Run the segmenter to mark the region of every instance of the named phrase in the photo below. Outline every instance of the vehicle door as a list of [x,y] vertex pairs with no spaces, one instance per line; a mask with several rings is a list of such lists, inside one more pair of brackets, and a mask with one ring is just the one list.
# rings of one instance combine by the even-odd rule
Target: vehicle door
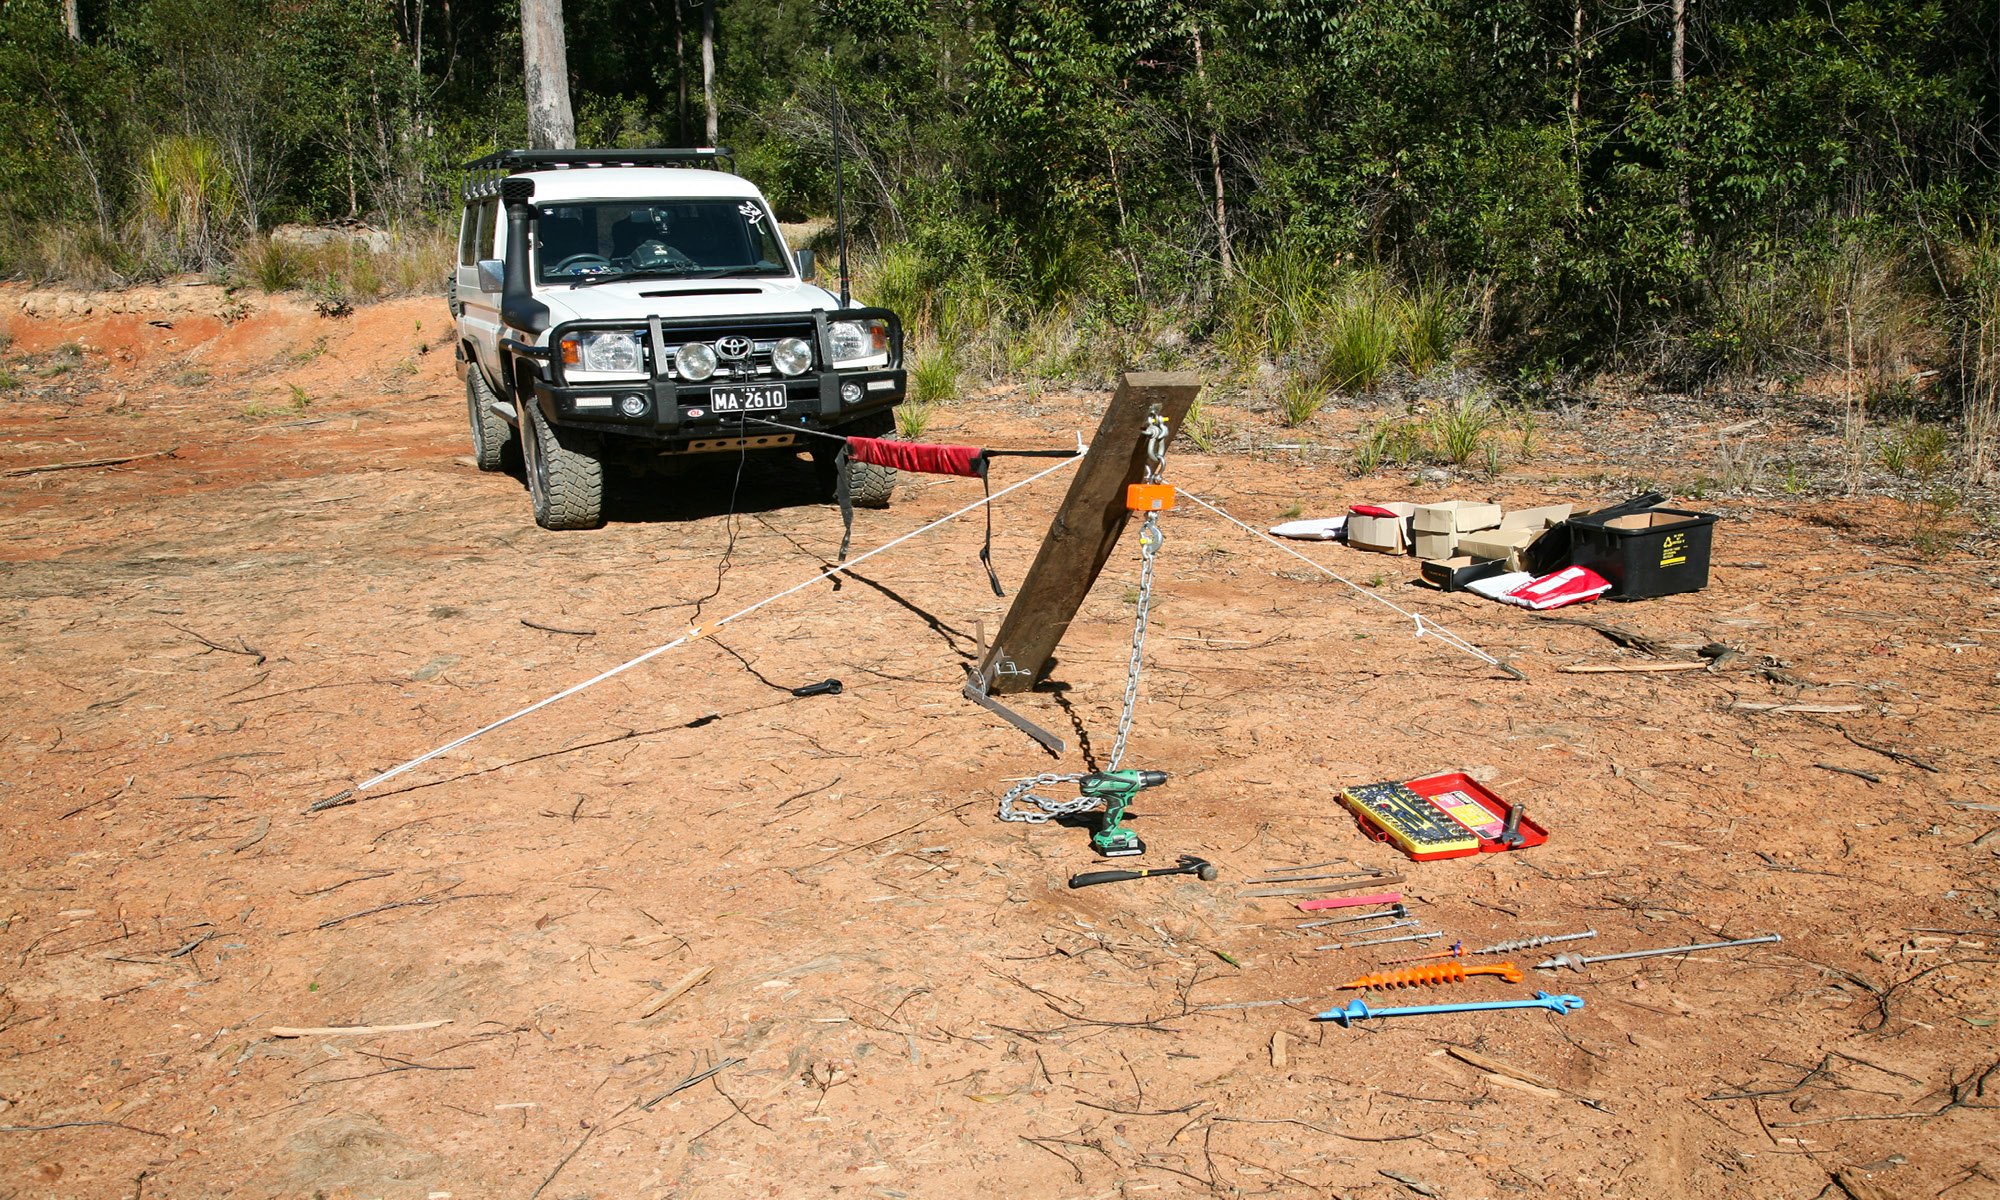
[[503,258],[498,200],[490,198],[464,208],[455,279],[460,303],[462,328],[489,380],[507,382],[498,345],[501,328],[499,309],[501,293],[481,291],[477,265],[480,259]]

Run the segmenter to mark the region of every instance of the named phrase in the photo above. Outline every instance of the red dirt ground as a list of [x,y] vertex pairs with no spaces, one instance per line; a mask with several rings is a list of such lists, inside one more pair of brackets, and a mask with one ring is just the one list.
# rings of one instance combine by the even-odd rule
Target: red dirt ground
[[[690,645],[318,814],[312,802],[820,570],[840,527],[797,470],[752,465],[733,522],[726,469],[620,508],[601,532],[539,532],[518,481],[471,469],[441,302],[385,302],[341,320],[194,287],[85,299],[8,289],[0,471],[138,454],[129,464],[4,476],[0,630],[7,654],[0,949],[0,1197],[644,1197],[759,1196],[1949,1197],[2000,1197],[1996,710],[2000,563],[1962,553],[1917,559],[1894,501],[1730,499],[1708,591],[1656,602],[1569,611],[1654,638],[1671,661],[1713,641],[1741,650],[1708,672],[1572,674],[1564,666],[1647,662],[1592,629],[1414,586],[1415,563],[1310,545],[1310,556],[1519,666],[1517,683],[1189,505],[1170,515],[1131,763],[1173,774],[1135,806],[1155,866],[1200,853],[1224,873],[1067,891],[1066,876],[1094,865],[1081,829],[996,822],[1008,779],[1086,762],[1052,758],[956,693],[976,625],[1001,616],[977,566],[978,524],[958,522]],[[1579,1013],[1496,1012],[1337,1027],[1308,1019],[1391,953],[1323,952],[1284,899],[1244,899],[1244,881],[1276,866],[1345,859],[1402,871],[1418,917],[1469,944],[1595,927],[1588,954],[1780,932],[1783,944],[1371,997],[1379,1005],[1575,992]],[[1349,477],[1336,448],[1356,417],[1332,412],[1301,434],[1218,404],[1238,452],[1173,451],[1169,477],[1258,525],[1371,499],[1615,500],[1624,471],[1547,451],[1530,468],[1454,486]],[[1335,799],[1341,785],[1470,769],[1554,831],[1537,850],[1416,865],[1362,839]],[[1136,563],[1123,549],[1063,646],[1059,694],[1021,697],[1024,712],[1109,748],[1130,632]],[[939,411],[930,436],[993,445],[1059,445],[1092,428],[1105,396],[1001,391]],[[856,546],[874,546],[977,497],[965,480],[923,479],[857,523]],[[995,561],[1018,583],[1064,485],[1054,478],[999,505]],[[272,1028],[436,1023],[414,1032],[278,1037]],[[1575,446],[1635,409],[1550,428],[1550,447]],[[1452,1056],[1456,1046],[1554,1085],[1527,1084]],[[832,675],[846,691],[802,700],[783,690]],[[1202,1006],[1302,996],[1291,1006],[1201,1011]]]

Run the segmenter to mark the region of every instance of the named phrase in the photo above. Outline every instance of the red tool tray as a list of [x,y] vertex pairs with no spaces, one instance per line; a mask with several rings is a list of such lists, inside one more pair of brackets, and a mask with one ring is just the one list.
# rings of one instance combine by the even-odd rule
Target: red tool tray
[[[1548,831],[1524,813],[1518,825],[1521,842],[1511,847],[1498,841],[1511,805],[1464,773],[1452,772],[1405,782],[1405,786],[1418,795],[1437,803],[1442,798],[1448,802],[1436,805],[1447,818],[1468,828],[1479,841],[1476,849],[1455,849],[1428,853],[1403,851],[1412,861],[1427,861],[1530,848],[1544,844],[1548,838]],[[1391,836],[1357,811],[1356,823],[1364,834],[1376,841],[1397,844]],[[1468,821],[1453,813],[1454,806],[1463,812],[1463,804],[1468,801],[1478,806],[1491,818],[1487,822]]]

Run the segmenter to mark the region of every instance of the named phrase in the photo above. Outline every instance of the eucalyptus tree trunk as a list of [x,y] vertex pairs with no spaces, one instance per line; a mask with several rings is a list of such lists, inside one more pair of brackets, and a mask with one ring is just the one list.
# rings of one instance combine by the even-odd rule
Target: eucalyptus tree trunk
[[521,0],[523,53],[527,100],[529,144],[532,149],[570,149],[575,147],[574,119],[569,90],[561,0]]
[[65,28],[68,36],[72,41],[82,41],[82,36],[79,7],[79,0],[63,0],[63,15]]
[[1685,69],[1686,65],[1687,13],[1689,0],[1672,0],[1671,86],[1675,101],[1676,151],[1676,195],[1681,227],[1681,241],[1684,248],[1692,248],[1694,237],[1691,215],[1691,199],[1688,176],[1686,128],[1688,121]]
[[702,68],[702,90],[705,119],[706,145],[713,147],[719,143],[719,121],[715,93],[715,39],[716,21],[714,0],[704,0],[702,12],[701,64]]
[[1219,146],[1218,124],[1213,104],[1208,92],[1208,78],[1206,73],[1204,48],[1199,27],[1195,27],[1191,32],[1198,81],[1203,93],[1204,109],[1208,126],[1208,151],[1213,185],[1215,220],[1217,227],[1221,276],[1226,282],[1233,273],[1233,258]]

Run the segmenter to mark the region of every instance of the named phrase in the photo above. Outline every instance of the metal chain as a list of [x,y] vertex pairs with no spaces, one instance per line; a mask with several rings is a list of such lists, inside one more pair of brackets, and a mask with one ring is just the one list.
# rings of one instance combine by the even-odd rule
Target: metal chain
[[[1118,730],[1105,770],[1112,771],[1119,769],[1133,723],[1148,623],[1156,554],[1162,541],[1157,512],[1147,512],[1139,535],[1142,565],[1132,646]],[[1083,774],[1045,773],[1019,783],[1002,796],[997,817],[1004,822],[1043,823],[1065,816],[1096,810],[1104,803],[1093,796],[1064,802],[1032,794],[1036,788],[1059,784],[1075,784],[1084,778]],[[1145,483],[1159,484],[1170,426],[1155,405],[1146,421],[1147,457]],[[1039,806],[1039,812],[1015,808],[1020,801]]]
[[[1144,644],[1148,628],[1156,556],[1163,539],[1156,510],[1146,514],[1139,536],[1142,565],[1136,608],[1134,631],[1119,725],[1106,768],[1111,771],[1119,769],[1133,723],[1141,673]],[[1169,428],[1157,405],[1149,413],[1146,430],[1147,450],[1146,482],[1153,485],[1160,482]]]
[[[1034,788],[1056,784],[1072,784],[1084,778],[1082,774],[1045,773],[1019,783],[1003,796],[998,815],[1001,821],[1032,823],[1045,823],[1060,816],[1076,814],[1096,808],[1102,802],[1095,798],[1082,798],[1070,801],[1058,801],[1030,794]],[[1023,800],[1034,804],[1043,809],[1040,813],[1015,809],[1016,802]]]

